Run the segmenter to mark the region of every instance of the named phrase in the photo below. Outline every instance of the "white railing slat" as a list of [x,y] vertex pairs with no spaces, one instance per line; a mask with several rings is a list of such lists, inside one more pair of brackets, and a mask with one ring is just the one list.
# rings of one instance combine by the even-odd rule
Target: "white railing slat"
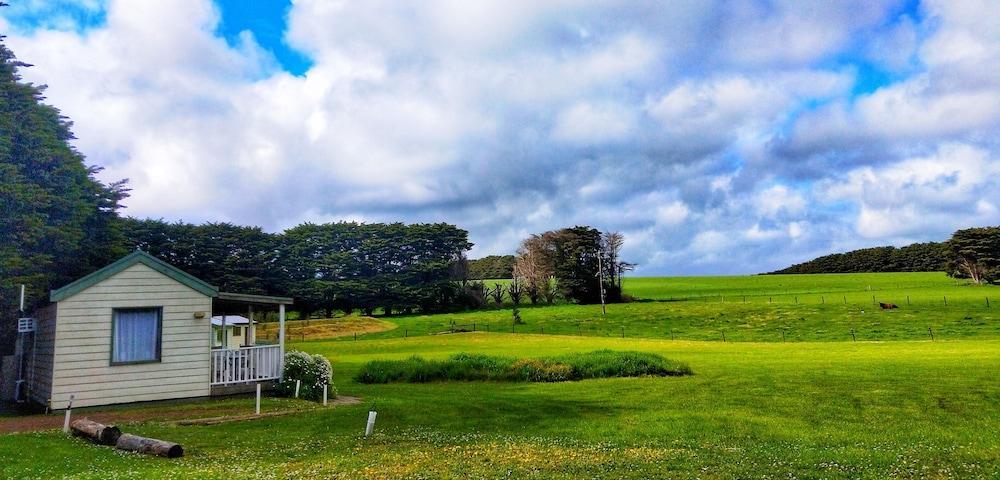
[[212,369],[210,377],[212,385],[220,385],[236,383],[244,383],[265,380],[277,379],[280,375],[280,345],[263,345],[261,346],[244,347],[237,349],[220,349],[211,351]]

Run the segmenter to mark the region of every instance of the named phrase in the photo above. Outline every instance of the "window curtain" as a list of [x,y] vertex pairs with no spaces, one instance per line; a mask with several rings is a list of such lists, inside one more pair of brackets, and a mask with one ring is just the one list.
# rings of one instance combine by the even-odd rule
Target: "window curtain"
[[127,310],[116,310],[114,314],[114,344],[112,361],[116,363],[125,362],[154,361],[158,359],[159,327],[159,309],[129,309]]

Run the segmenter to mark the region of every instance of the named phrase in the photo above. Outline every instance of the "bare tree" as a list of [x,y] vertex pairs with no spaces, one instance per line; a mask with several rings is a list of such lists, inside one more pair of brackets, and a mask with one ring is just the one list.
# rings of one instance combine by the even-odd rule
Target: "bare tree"
[[602,248],[607,270],[607,277],[612,285],[617,285],[620,290],[622,273],[620,257],[621,250],[624,244],[624,235],[619,232],[606,232],[602,234]]
[[546,293],[550,285],[549,279],[553,276],[553,268],[551,262],[551,256],[547,254],[548,240],[544,235],[534,235],[524,240],[518,250],[514,266],[514,279],[523,283],[523,289],[533,304],[537,303]]

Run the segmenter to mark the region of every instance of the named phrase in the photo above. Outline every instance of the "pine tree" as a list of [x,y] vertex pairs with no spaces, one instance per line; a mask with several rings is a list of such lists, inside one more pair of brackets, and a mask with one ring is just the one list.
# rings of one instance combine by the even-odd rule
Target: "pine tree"
[[0,340],[0,352],[9,352],[17,306],[17,286],[22,283],[28,286],[28,297],[34,305],[46,301],[49,290],[104,265],[120,254],[121,239],[117,214],[120,201],[128,195],[123,181],[105,185],[94,177],[100,168],[86,166],[82,155],[71,146],[71,123],[54,107],[44,104],[43,87],[22,81],[17,69],[31,66],[19,61],[0,38],[0,209],[3,213],[0,217]]

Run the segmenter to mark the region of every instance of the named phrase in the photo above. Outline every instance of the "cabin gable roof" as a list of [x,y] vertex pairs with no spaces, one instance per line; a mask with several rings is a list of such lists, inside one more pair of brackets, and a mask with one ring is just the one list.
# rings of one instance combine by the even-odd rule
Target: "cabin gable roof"
[[207,283],[141,250],[136,251],[96,271],[58,289],[53,290],[50,294],[50,301],[59,302],[93,286],[115,275],[136,264],[140,263],[196,291],[210,297],[218,297],[218,288]]

